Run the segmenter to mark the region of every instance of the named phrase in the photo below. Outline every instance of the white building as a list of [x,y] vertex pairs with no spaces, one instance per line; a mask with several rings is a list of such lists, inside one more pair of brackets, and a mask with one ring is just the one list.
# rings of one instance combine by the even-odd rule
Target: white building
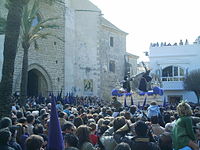
[[164,97],[171,103],[182,100],[185,100],[196,103],[197,102],[197,98],[194,92],[184,90],[183,81],[187,74],[191,71],[200,68],[200,52],[199,54],[200,47],[200,43],[199,36],[196,41],[192,44],[188,44],[188,40],[184,43],[183,44],[182,39],[179,44],[172,44],[174,45],[164,43],[158,44],[159,43],[151,44],[150,49],[150,68],[153,68],[152,72],[159,76],[161,80],[161,86],[164,90]]

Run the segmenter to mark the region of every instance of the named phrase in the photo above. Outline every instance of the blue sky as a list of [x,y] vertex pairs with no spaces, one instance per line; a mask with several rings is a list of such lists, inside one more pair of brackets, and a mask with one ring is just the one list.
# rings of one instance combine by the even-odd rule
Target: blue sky
[[184,42],[187,38],[191,45],[200,34],[200,0],[89,0],[92,2],[99,8],[103,11],[104,17],[110,21],[118,27],[129,34],[127,37],[127,51],[133,54],[140,56],[140,60],[149,60],[145,57],[143,52],[149,50],[149,46],[151,42],[156,42],[179,43],[181,38]]

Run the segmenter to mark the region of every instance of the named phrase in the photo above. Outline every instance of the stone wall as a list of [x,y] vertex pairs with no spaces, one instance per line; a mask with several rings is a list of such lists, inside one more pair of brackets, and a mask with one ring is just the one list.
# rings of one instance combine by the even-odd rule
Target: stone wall
[[[83,96],[92,95],[98,95],[99,79],[99,67],[97,47],[98,37],[99,16],[100,12],[94,5],[90,2],[86,0],[77,0],[75,1],[71,1],[71,8],[66,8],[66,28],[65,59],[65,84],[66,88],[65,88],[67,92],[72,92],[77,95],[85,95]],[[91,82],[91,89],[86,89],[86,82]]]
[[[123,33],[112,28],[108,26],[103,25],[103,23],[101,22],[102,25],[101,25],[99,41],[99,52],[101,71],[100,78],[101,84],[99,88],[100,88],[100,92],[99,95],[107,100],[111,98],[111,93],[112,89],[116,88],[116,86],[118,82],[123,80],[125,71],[125,58],[124,58],[126,51],[126,34]],[[109,64],[110,60],[114,61],[115,63],[115,72],[111,72],[109,69]],[[114,44],[112,48],[110,45],[110,37],[113,37],[114,40]]]
[[[0,80],[1,80],[3,63],[3,53],[4,45],[3,47],[4,43],[4,38],[5,36],[4,35],[0,35]],[[1,0],[0,5],[0,17],[5,18],[7,17],[7,14],[8,10],[4,7],[5,5],[5,0]]]
[[[38,40],[39,48],[39,50],[34,49],[32,45],[29,51],[29,66],[33,64],[35,64],[42,67],[44,70],[48,75],[51,81],[52,85],[49,85],[49,87],[48,92],[52,91],[56,92],[59,91],[64,88],[64,42],[54,37],[48,37],[48,39],[42,39]],[[58,21],[54,21],[54,23],[59,24],[59,29],[49,30],[50,33],[59,37],[60,38],[64,39],[64,16],[65,8],[63,3],[58,2],[51,6],[45,3],[41,2],[40,7],[40,14],[43,19],[45,19],[55,17],[59,17]],[[23,51],[21,47],[20,47],[17,53],[15,65],[14,82],[13,92],[14,91],[18,91],[20,86],[21,76],[22,61]]]

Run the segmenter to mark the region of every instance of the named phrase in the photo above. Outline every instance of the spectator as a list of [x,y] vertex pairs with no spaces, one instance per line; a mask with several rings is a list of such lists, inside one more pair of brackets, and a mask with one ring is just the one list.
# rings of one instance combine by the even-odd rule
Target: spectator
[[143,121],[140,121],[136,122],[135,128],[136,138],[135,136],[131,145],[131,149],[134,150],[159,150],[158,146],[155,143],[151,142],[150,141],[149,137],[147,135],[148,131],[148,127]]
[[62,131],[63,135],[64,135],[69,133],[74,134],[76,130],[76,128],[73,123],[72,123],[68,121],[62,126]]
[[11,135],[11,140],[9,142],[10,147],[11,147],[16,150],[22,150],[21,146],[16,142],[16,140],[17,130],[18,126],[12,126],[8,129],[10,129]]
[[154,135],[158,136],[163,133],[164,133],[165,129],[166,128],[161,127],[158,123],[158,116],[152,116],[151,119],[151,125],[152,131]]
[[25,133],[25,129],[26,127],[21,124],[17,124],[18,128],[17,127],[17,132],[16,139],[17,143],[19,143],[22,149],[23,150],[25,150],[25,142],[28,137],[27,133],[26,135]]
[[108,116],[107,115],[106,111],[107,111],[106,107],[104,107],[100,110],[102,111],[100,113],[98,113],[104,117]]
[[33,134],[38,135],[42,137],[44,141],[44,145],[43,143],[44,147],[47,146],[48,138],[46,133],[45,135],[45,130],[42,124],[38,124],[34,126],[36,127],[33,128]]
[[114,150],[131,150],[130,146],[126,143],[122,142],[123,143],[118,144]]
[[11,134],[8,128],[2,128],[4,129],[0,129],[0,150],[15,150],[12,148],[8,145],[11,137]]
[[65,148],[69,148],[68,149],[73,147],[74,148],[78,148],[79,140],[77,136],[73,134],[69,133],[67,133],[64,138]]
[[89,126],[91,128],[91,132],[89,136],[89,138],[91,142],[94,146],[98,143],[98,136],[96,134],[96,124],[94,123],[90,123]]
[[160,135],[158,141],[158,145],[159,143],[160,150],[173,150],[172,139],[170,134],[168,133],[164,133]]
[[62,101],[58,101],[56,105],[57,110],[62,111],[63,111],[63,106],[61,102]]
[[90,141],[89,136],[90,132],[90,128],[89,127],[85,125],[82,125],[78,127],[77,130],[77,136],[79,140],[79,149],[82,150],[95,150],[95,146],[94,148],[92,144]]
[[33,130],[34,126],[33,125],[35,121],[35,117],[32,115],[28,115],[27,118],[27,132],[30,136],[31,135],[33,134]]
[[137,116],[136,110],[137,112],[137,106],[135,105],[131,105],[129,110],[131,114],[131,116]]
[[76,127],[77,128],[81,125],[85,124],[84,123],[82,119],[83,118],[77,117],[74,119],[74,124]]
[[159,116],[160,112],[160,108],[159,107],[156,103],[157,102],[151,102],[151,103],[147,110],[148,112],[147,111],[147,116],[150,120],[152,116]]
[[[149,129],[148,128],[147,124],[146,124],[142,121],[137,121],[137,122],[130,126],[131,125],[127,124],[121,128],[117,131],[116,132],[114,136],[116,142],[119,143],[124,142],[129,144],[131,148],[131,150],[159,150],[159,147],[154,142],[150,142],[150,138],[147,134]],[[135,129],[134,133],[135,131],[136,136],[131,139],[132,138],[129,138],[124,134],[130,131],[130,129],[133,130],[132,128],[136,128]]]
[[192,121],[191,117],[192,113],[191,107],[185,102],[181,102],[177,107],[178,114],[180,118],[177,120],[172,132],[173,142],[173,148],[176,150],[185,148],[184,149],[192,150],[190,149],[197,150],[199,149],[198,145],[193,141],[195,141],[195,137],[194,132],[192,126]]
[[112,127],[106,131],[102,137],[100,139],[101,143],[102,143],[106,150],[114,149],[115,148],[117,144],[113,136],[115,132],[126,124],[126,122],[125,117],[121,116],[116,118],[115,118],[113,122],[113,127]]
[[66,113],[62,112],[59,112],[59,120],[61,128],[67,121],[66,120]]
[[27,138],[26,143],[26,149],[29,150],[41,150],[43,143],[44,142],[42,137],[38,135],[31,135],[31,136]]
[[12,120],[11,119],[7,117],[3,117],[0,122],[0,129],[10,127],[12,124]]

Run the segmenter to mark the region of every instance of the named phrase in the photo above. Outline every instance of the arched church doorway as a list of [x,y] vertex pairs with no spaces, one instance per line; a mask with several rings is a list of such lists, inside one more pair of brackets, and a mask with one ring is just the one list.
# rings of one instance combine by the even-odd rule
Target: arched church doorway
[[28,96],[47,96],[48,94],[48,86],[47,81],[44,76],[39,70],[35,69],[31,69],[28,73],[28,81],[27,90]]

